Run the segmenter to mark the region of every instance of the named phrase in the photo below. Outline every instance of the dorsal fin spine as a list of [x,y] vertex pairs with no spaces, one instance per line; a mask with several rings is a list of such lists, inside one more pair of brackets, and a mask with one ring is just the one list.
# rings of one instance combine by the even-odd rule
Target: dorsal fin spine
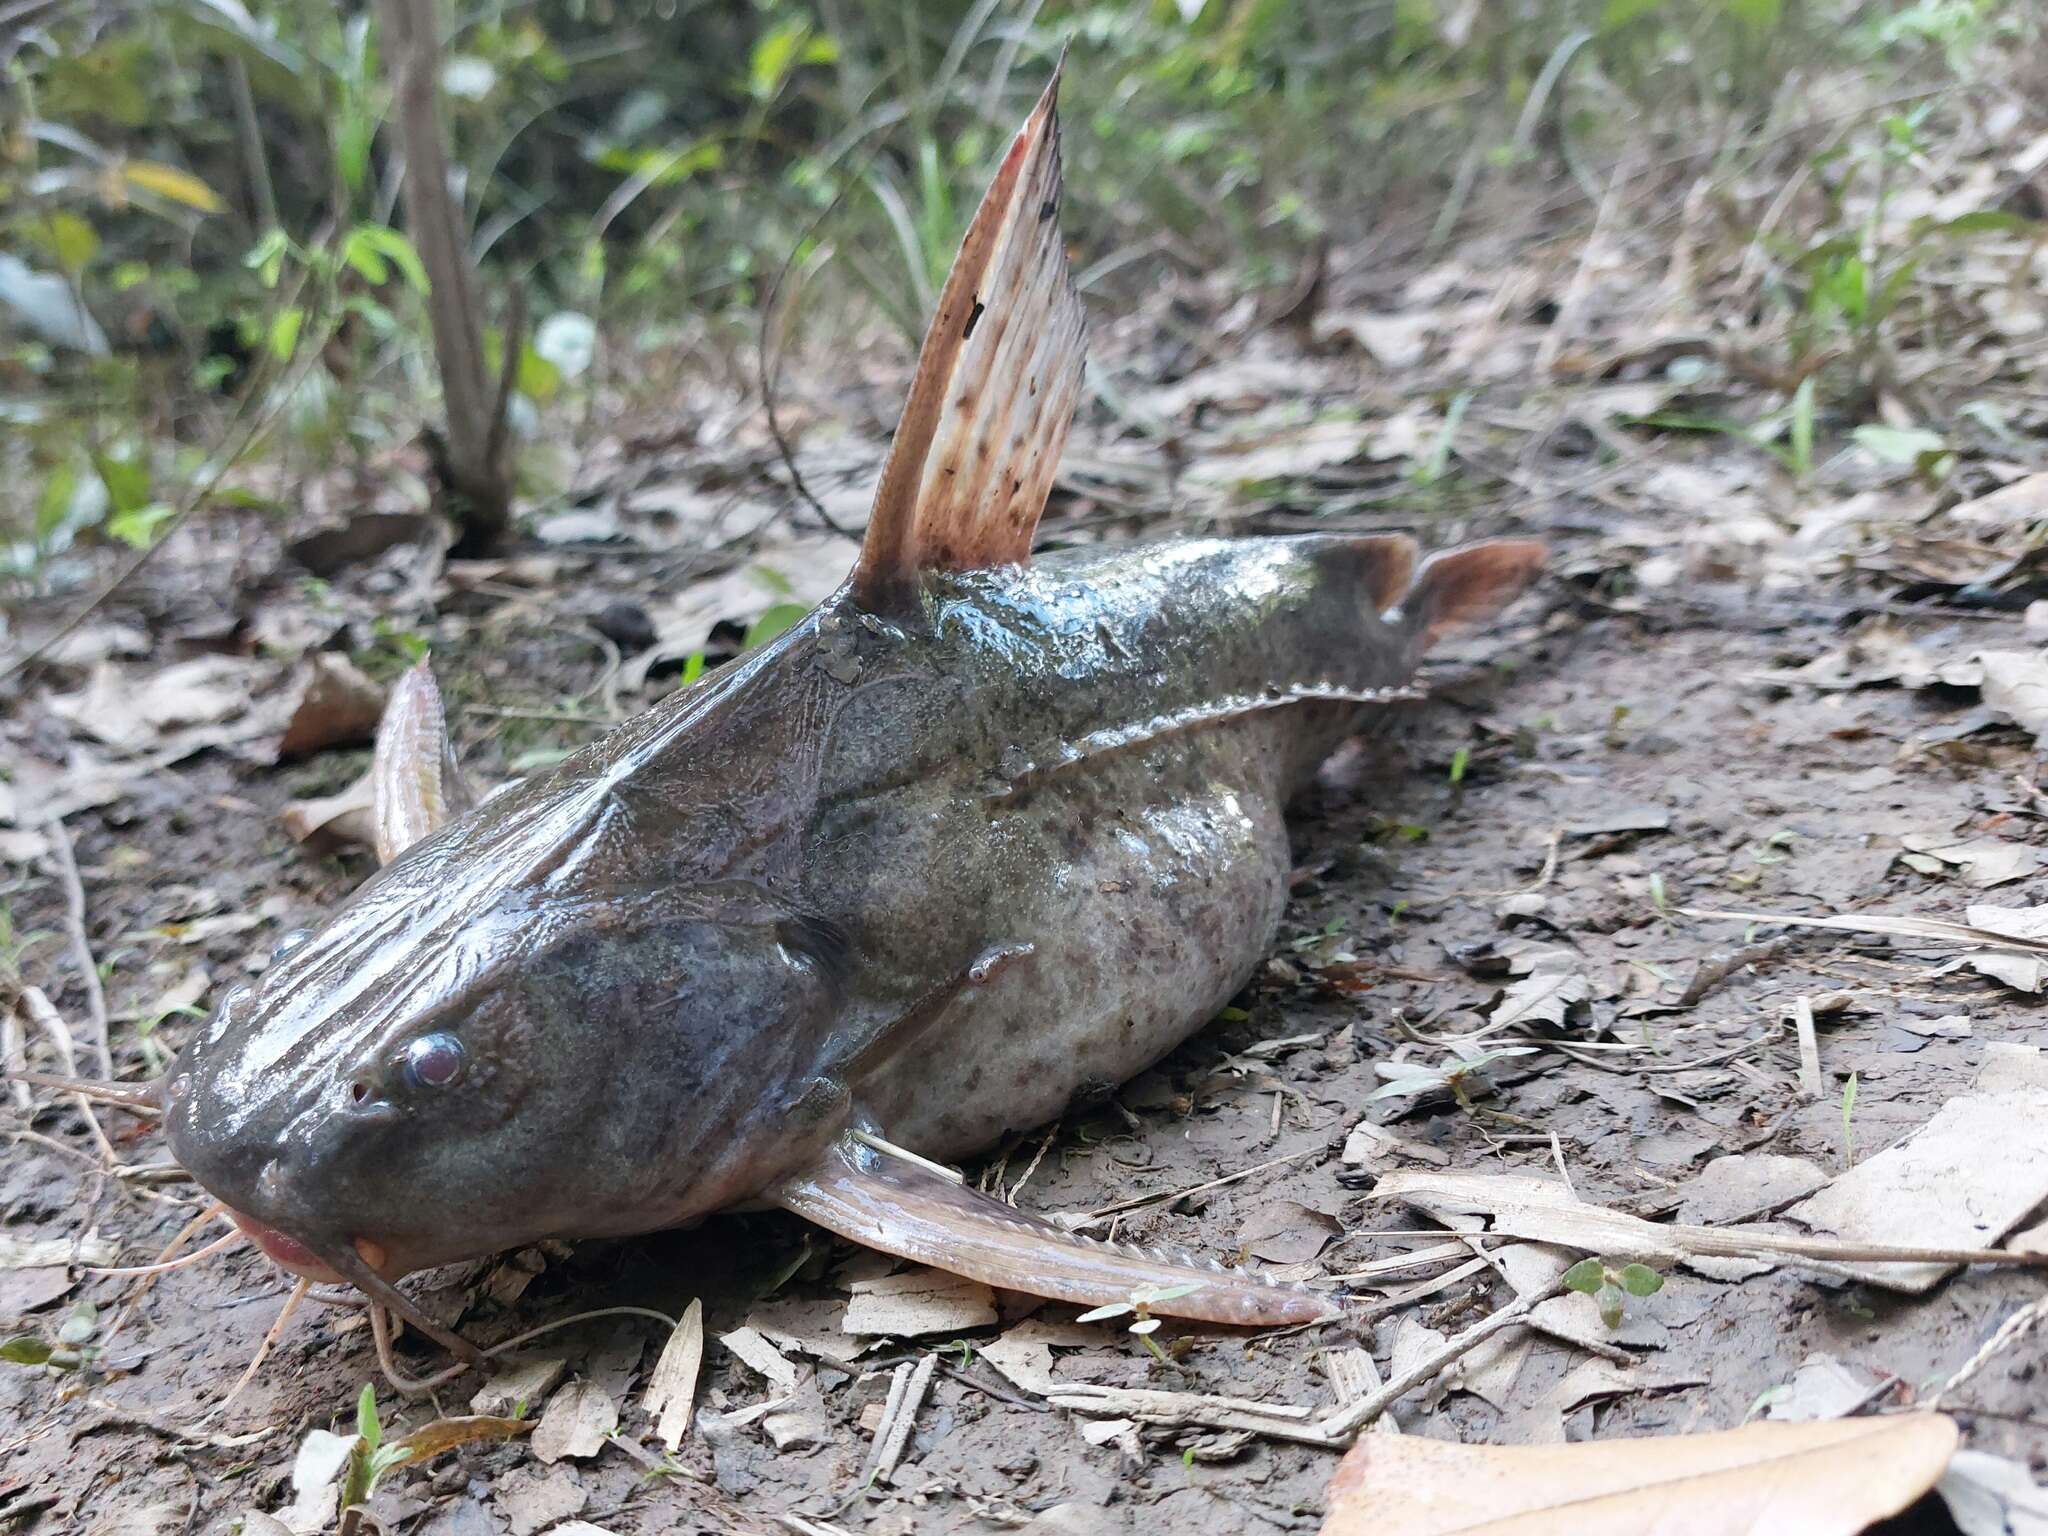
[[926,334],[899,426],[881,475],[869,528],[853,578],[854,597],[865,606],[903,611],[914,607],[917,578],[924,569],[988,566],[1024,560],[1051,485],[1079,391],[1085,318],[1070,278],[1057,221],[1060,182],[1057,71],[1013,142],[969,227]]

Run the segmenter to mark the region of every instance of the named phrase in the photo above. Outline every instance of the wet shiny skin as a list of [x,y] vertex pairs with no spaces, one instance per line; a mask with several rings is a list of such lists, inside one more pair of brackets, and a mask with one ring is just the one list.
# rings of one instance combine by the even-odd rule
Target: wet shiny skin
[[176,1064],[165,1121],[178,1159],[236,1212],[319,1259],[370,1243],[386,1276],[549,1237],[615,1235],[681,1224],[750,1197],[812,1161],[846,1124],[862,1121],[926,1156],[956,1157],[1054,1115],[1077,1091],[1129,1077],[1205,1023],[1263,956],[1281,911],[1288,854],[1280,808],[1371,697],[1406,680],[1415,643],[1370,612],[1371,560],[1356,539],[1309,537],[1062,552],[1025,567],[925,577],[921,612],[886,621],[837,596],[758,656],[675,696],[560,765],[475,809],[406,852],[248,990],[232,995]]

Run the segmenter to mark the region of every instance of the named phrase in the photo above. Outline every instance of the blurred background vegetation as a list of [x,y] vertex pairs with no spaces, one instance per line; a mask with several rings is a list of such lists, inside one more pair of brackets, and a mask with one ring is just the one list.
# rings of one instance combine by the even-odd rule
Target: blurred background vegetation
[[[1292,0],[464,0],[439,7],[438,87],[492,367],[513,331],[514,428],[586,426],[592,399],[655,408],[681,368],[707,369],[745,396],[771,295],[781,331],[796,311],[812,351],[917,333],[990,165],[1064,43],[1072,43],[1065,94],[1070,229],[1080,279],[1106,310],[1178,273],[1251,295],[1298,283],[1330,242],[1408,256],[1453,237],[1486,185],[1523,180],[1588,216],[1622,156],[1722,189],[1746,219],[1795,173],[1824,194],[1816,214],[1771,230],[1769,299],[1805,327],[1874,333],[1913,283],[1914,250],[1872,251],[1857,220],[1989,59],[2040,58],[2041,9],[2031,0]],[[16,597],[61,585],[51,558],[82,540],[146,549],[234,457],[265,456],[284,470],[351,461],[413,438],[440,408],[424,271],[399,194],[404,164],[374,5],[357,0],[0,0],[0,579]],[[1845,78],[1859,126],[1785,164],[1782,124],[1813,121]],[[2025,226],[2017,214],[1983,209],[1977,228]],[[1966,220],[1921,232],[1967,238]]]

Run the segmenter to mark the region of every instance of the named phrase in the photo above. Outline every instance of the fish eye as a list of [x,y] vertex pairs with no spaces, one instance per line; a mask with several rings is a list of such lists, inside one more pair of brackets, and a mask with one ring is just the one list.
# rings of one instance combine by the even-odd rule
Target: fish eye
[[464,1062],[463,1049],[458,1037],[446,1032],[435,1032],[420,1037],[408,1043],[404,1055],[404,1074],[415,1087],[442,1088],[453,1084],[461,1074]]
[[271,953],[271,962],[275,964],[303,945],[312,935],[312,929],[303,927],[288,931],[279,940]]

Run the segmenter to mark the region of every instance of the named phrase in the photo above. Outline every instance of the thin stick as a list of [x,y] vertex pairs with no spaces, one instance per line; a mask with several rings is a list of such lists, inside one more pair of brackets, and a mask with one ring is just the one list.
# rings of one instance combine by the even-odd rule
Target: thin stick
[[1822,1079],[1814,1012],[1809,998],[1802,996],[1794,1002],[1794,1018],[1800,1060],[1799,1079],[1802,1092],[1809,1100],[1818,1100],[1822,1094]]
[[2048,1315],[2048,1295],[2043,1295],[2009,1316],[1983,1345],[1921,1405],[1931,1410],[1939,1406],[1944,1399],[1973,1377],[2001,1352],[2035,1327]]
[[[75,1071],[75,1043],[68,1026],[40,988],[29,986],[22,988],[20,1004],[31,1020],[50,1037],[65,1065],[67,1075]],[[76,1106],[87,1124],[107,1166],[117,1166],[120,1160],[93,1112],[89,1093],[80,1085],[72,1085],[70,1089]],[[32,1074],[23,1080],[34,1081]]]
[[114,1078],[108,1007],[85,927],[86,913],[84,893],[70,838],[60,817],[52,817],[47,825],[66,902],[67,928],[73,955],[82,973],[94,1030],[93,1044],[100,1077],[108,1082]]
[[1186,1188],[1133,1197],[1090,1211],[1080,1221],[1087,1222],[1157,1203],[1174,1201],[1229,1185],[1264,1171],[1290,1165],[1326,1151],[1325,1147],[1318,1145],[1299,1152],[1268,1160],[1228,1175],[1223,1176]]
[[[410,1378],[398,1369],[392,1353],[388,1319],[384,1308],[371,1300],[368,1305],[380,1368],[396,1390],[409,1395],[420,1395],[455,1379],[471,1367],[466,1361],[424,1378]],[[587,1321],[613,1316],[636,1316],[663,1323],[671,1333],[679,1326],[678,1320],[656,1310],[634,1306],[618,1306],[591,1310],[537,1326],[501,1343],[480,1351],[481,1358],[487,1360],[519,1347],[543,1335]]]
[[25,1116],[33,1109],[34,1099],[28,1084],[21,1079],[20,1073],[26,1070],[25,1036],[16,1007],[11,1004],[0,1012],[0,1073],[9,1080],[9,1095],[17,1111]]
[[1331,1444],[1346,1444],[1408,1392],[1434,1377],[1493,1334],[1524,1321],[1539,1304],[1566,1292],[1563,1276],[1520,1297],[1450,1339],[1378,1391],[1338,1410],[1314,1426]]

